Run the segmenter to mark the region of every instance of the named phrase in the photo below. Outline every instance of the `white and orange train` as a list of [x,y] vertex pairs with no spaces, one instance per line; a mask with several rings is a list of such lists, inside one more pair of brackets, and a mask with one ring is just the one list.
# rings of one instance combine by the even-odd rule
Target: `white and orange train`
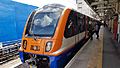
[[32,12],[27,21],[26,25],[24,29],[23,37],[22,38],[22,42],[21,46],[19,50],[21,61],[24,63],[28,63],[30,66],[34,66],[38,68],[42,68],[42,64],[45,64],[46,67],[53,68],[63,68],[68,61],[76,51],[80,49],[81,45],[77,45],[75,44],[82,43],[81,41],[87,37],[87,35],[88,29],[87,31],[88,25],[88,21],[93,19],[89,17],[80,13],[73,9],[65,7],[65,6],[58,4],[49,4],[51,5],[46,5],[40,9],[36,9],[36,10]]

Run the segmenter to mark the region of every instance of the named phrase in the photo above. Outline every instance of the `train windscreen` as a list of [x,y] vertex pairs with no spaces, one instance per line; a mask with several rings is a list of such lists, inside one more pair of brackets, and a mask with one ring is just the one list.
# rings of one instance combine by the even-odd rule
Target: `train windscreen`
[[49,8],[50,9],[47,8],[43,9],[44,10],[37,12],[37,10],[33,17],[31,22],[27,22],[30,23],[31,23],[28,34],[30,36],[34,36],[32,35],[42,37],[47,37],[45,36],[49,37],[53,36],[56,28],[57,26],[57,24],[59,20],[61,14],[63,10],[60,8],[51,8],[53,9]]

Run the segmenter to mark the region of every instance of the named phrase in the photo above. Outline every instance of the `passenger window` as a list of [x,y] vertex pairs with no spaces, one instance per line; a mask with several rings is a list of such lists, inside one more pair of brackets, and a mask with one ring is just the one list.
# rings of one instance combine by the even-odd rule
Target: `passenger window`
[[74,20],[74,27],[75,25],[74,30],[74,35],[78,34],[79,33],[78,24],[78,20],[77,22],[78,18],[77,20],[78,14],[77,12],[74,12],[73,18]]
[[86,21],[87,26],[87,30],[89,30],[89,17],[85,18],[87,19],[87,23]]
[[79,33],[83,32],[84,30],[85,32],[85,16],[79,13],[78,16],[78,23]]
[[77,12],[71,11],[67,21],[64,34],[65,38],[68,38],[73,36],[77,34],[78,33],[78,29],[77,25],[78,27],[77,22]]

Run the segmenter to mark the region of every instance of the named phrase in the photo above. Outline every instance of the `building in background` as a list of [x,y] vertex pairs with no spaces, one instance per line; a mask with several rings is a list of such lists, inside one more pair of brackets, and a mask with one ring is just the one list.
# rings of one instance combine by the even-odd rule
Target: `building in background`
[[36,8],[37,8],[37,7],[25,4],[20,3],[10,0],[0,0],[0,45],[1,47],[4,46],[13,44],[17,42],[20,42],[20,40],[22,37],[23,30],[25,25],[25,23],[27,19],[27,18],[31,12],[32,11]]

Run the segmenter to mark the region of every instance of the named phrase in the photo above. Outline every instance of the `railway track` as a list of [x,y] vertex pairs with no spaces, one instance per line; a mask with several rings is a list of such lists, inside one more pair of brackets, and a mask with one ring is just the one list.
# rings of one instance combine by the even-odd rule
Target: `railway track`
[[0,64],[2,64],[15,58],[18,57],[19,51],[18,53],[19,46],[20,48],[20,44],[21,43],[17,44],[7,46],[0,48]]

